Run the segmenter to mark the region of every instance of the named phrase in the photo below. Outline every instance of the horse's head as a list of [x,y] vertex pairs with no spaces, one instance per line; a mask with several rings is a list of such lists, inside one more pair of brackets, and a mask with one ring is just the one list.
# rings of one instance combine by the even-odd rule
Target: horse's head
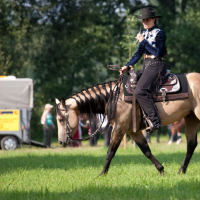
[[58,130],[58,141],[61,145],[65,146],[70,143],[72,138],[76,131],[78,125],[79,119],[78,121],[78,116],[76,108],[76,106],[74,106],[74,100],[72,99],[67,101],[67,104],[63,98],[61,101],[61,103],[58,99],[54,99],[56,100],[57,107],[56,105],[56,114]]

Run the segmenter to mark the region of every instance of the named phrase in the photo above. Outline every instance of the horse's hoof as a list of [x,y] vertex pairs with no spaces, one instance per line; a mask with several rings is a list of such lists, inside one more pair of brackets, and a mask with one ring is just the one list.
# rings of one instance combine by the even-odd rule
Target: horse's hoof
[[99,177],[100,176],[107,175],[107,173],[102,171],[98,176]]
[[183,169],[179,169],[178,174],[181,174],[182,170]]
[[159,171],[161,176],[164,175],[164,168],[163,165]]
[[182,168],[180,168],[178,172],[178,174],[184,173],[183,174],[187,173],[186,172],[186,169]]
[[162,170],[161,172],[160,170],[160,175],[163,176],[164,174],[164,170]]
[[159,171],[161,176],[164,175],[164,167],[162,165],[158,165],[160,166],[157,166],[157,170]]

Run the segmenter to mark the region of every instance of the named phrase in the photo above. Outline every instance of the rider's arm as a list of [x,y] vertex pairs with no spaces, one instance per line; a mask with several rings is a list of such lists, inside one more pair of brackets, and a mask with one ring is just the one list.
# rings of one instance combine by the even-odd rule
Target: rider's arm
[[129,61],[130,62],[126,63],[126,65],[124,66],[127,66],[130,70],[129,66],[134,66],[138,61],[141,57],[144,52],[144,47],[145,46],[141,45],[141,42],[138,47],[136,52],[135,53]]
[[164,56],[164,52],[163,52],[165,49],[164,50],[165,46],[166,36],[164,32],[163,31],[159,31],[156,36],[156,39],[155,44],[156,42],[155,46],[157,47],[153,47],[152,44],[151,44],[145,39],[139,44],[142,46],[153,55],[157,57],[162,57]]

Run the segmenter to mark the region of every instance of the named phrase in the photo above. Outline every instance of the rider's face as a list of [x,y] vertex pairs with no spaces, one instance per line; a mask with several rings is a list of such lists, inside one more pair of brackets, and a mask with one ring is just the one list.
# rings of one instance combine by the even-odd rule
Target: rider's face
[[153,27],[154,26],[155,18],[149,18],[147,19],[143,19],[142,21],[144,28],[145,29],[149,29]]

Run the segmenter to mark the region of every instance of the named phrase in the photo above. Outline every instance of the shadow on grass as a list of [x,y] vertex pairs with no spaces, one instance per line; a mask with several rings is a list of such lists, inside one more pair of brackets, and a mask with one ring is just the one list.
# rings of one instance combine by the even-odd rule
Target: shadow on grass
[[114,200],[114,199],[118,200],[122,199],[131,200],[137,200],[146,199],[144,200],[153,199],[157,199],[161,200],[166,199],[200,199],[200,192],[199,194],[200,183],[196,178],[195,180],[191,180],[187,182],[181,182],[183,181],[178,182],[174,185],[168,184],[168,185],[164,183],[159,185],[139,185],[132,183],[126,187],[122,186],[112,186],[114,185],[106,186],[93,186],[83,187],[79,189],[75,188],[71,191],[57,192],[50,192],[48,187],[41,188],[41,191],[27,191],[29,192],[23,191],[1,191],[0,195],[0,199],[4,199],[5,200],[9,199],[22,200],[38,200],[36,199],[43,200],[47,199],[49,200],[53,200],[57,199],[62,200],[66,199],[75,200],[90,200],[88,199],[95,200],[110,199]]
[[[42,154],[38,156],[36,155],[27,154],[26,156],[18,156],[14,157],[0,158],[0,174],[1,174],[17,170],[19,168],[23,170],[40,169],[40,168],[47,169],[61,169],[66,170],[79,167],[83,168],[92,167],[100,167],[104,165],[106,159],[106,155],[98,156],[79,154],[71,155],[65,155],[53,154],[49,154],[43,155]],[[133,155],[116,155],[112,161],[111,166],[117,166],[129,164],[152,165],[152,169],[154,167],[152,164],[143,154],[139,155]],[[161,154],[157,154],[156,157],[159,161],[159,162],[167,164],[174,163],[181,164],[186,154],[181,152],[177,152],[175,153]],[[195,163],[199,162],[200,152],[195,152],[191,161],[190,162]]]

